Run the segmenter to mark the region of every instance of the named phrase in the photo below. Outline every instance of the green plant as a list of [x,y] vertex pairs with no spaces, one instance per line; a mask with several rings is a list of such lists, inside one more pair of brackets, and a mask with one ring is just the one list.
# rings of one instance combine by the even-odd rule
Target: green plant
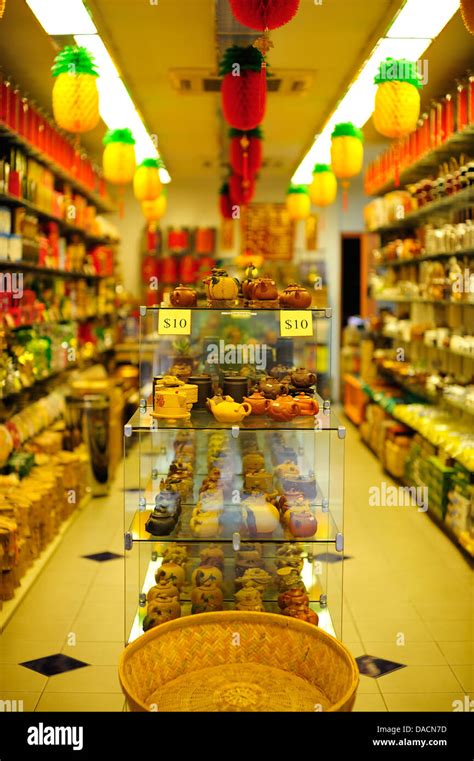
[[179,339],[173,343],[173,348],[179,356],[190,356],[190,342],[186,339]]

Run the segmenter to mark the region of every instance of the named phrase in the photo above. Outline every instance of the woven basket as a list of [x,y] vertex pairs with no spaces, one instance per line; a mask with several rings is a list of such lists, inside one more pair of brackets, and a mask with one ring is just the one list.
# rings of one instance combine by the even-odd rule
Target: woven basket
[[163,624],[149,631],[129,645],[121,655],[119,669],[121,685],[132,711],[186,712],[251,711],[283,711],[287,712],[352,711],[359,679],[357,665],[348,650],[329,634],[306,622],[276,614],[253,612],[224,611],[192,615]]

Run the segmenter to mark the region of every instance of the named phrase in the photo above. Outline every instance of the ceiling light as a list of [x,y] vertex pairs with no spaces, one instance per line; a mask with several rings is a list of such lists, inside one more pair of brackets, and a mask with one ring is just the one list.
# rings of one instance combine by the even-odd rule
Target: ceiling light
[[83,0],[25,0],[40,23],[48,34],[54,36],[81,34],[92,34],[97,31],[92,19],[82,1]]
[[379,39],[373,51],[355,79],[298,167],[291,181],[296,184],[309,184],[312,180],[312,171],[315,163],[330,163],[331,133],[337,123],[351,121],[358,127],[363,127],[373,113],[376,88],[374,78],[382,61],[390,56],[396,59],[403,58],[416,61],[420,58],[457,10],[459,6],[458,0],[443,0],[441,9],[430,0],[407,0],[385,37]]
[[171,181],[171,177],[166,169],[167,168],[160,168],[159,170],[159,174],[162,184],[169,184]]

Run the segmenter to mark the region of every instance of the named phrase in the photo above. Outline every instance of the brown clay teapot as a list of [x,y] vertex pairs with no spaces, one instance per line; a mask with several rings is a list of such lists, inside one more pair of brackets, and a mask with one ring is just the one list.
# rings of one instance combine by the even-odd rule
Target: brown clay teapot
[[285,379],[290,380],[291,375],[293,368],[286,366],[282,364],[275,365],[270,371],[270,376],[279,380],[283,380]]
[[175,307],[193,307],[197,305],[197,294],[195,290],[189,286],[187,286],[180,284],[174,289],[170,295],[170,302]]
[[293,397],[295,401],[298,405],[300,409],[300,415],[305,416],[313,416],[318,414],[319,410],[319,405],[317,401],[312,397],[304,392],[300,392],[300,393]]
[[308,388],[314,385],[317,379],[316,374],[300,367],[293,371],[291,375],[291,380],[293,385],[298,388]]
[[280,395],[287,394],[288,390],[288,384],[284,382],[278,380],[269,376],[265,376],[267,377],[261,379],[259,383],[258,390],[262,392],[267,399],[276,399]]
[[300,410],[297,404],[291,396],[280,396],[275,399],[270,401],[267,410],[267,414],[275,420],[280,421],[288,421],[300,414]]
[[264,301],[269,300],[274,300],[278,298],[278,291],[275,282],[271,278],[265,277],[261,277],[255,281],[251,290],[251,298],[254,300],[260,300]]
[[251,263],[245,270],[245,278],[242,282],[242,293],[244,298],[248,300],[252,299],[252,293],[254,284],[256,283],[258,272],[257,268]]
[[243,401],[249,403],[252,408],[252,414],[257,415],[261,415],[265,413],[268,405],[269,401],[264,395],[261,391],[254,391],[250,396],[244,397]]
[[304,309],[310,306],[312,302],[312,297],[310,292],[305,288],[295,283],[290,283],[279,296],[280,305],[285,308],[298,309]]

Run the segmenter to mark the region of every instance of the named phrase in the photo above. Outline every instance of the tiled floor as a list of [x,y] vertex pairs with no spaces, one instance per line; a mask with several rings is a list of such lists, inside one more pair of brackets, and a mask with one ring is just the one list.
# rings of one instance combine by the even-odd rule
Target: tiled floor
[[[360,443],[357,431],[348,423],[346,457],[345,550],[353,558],[344,564],[344,640],[355,656],[370,655],[407,665],[403,668],[373,679],[362,675],[355,711],[453,711],[453,702],[474,691],[473,624],[474,607],[472,572],[463,557],[427,516],[411,508],[369,507],[369,487],[389,480],[372,454]],[[22,700],[24,710],[69,711],[121,711],[125,707],[117,676],[117,660],[123,645],[123,558],[114,559],[101,563],[81,556],[104,552],[123,553],[121,473],[108,498],[93,500],[74,523],[58,549],[0,637],[0,700]],[[48,678],[18,664],[60,652],[89,665]]]

